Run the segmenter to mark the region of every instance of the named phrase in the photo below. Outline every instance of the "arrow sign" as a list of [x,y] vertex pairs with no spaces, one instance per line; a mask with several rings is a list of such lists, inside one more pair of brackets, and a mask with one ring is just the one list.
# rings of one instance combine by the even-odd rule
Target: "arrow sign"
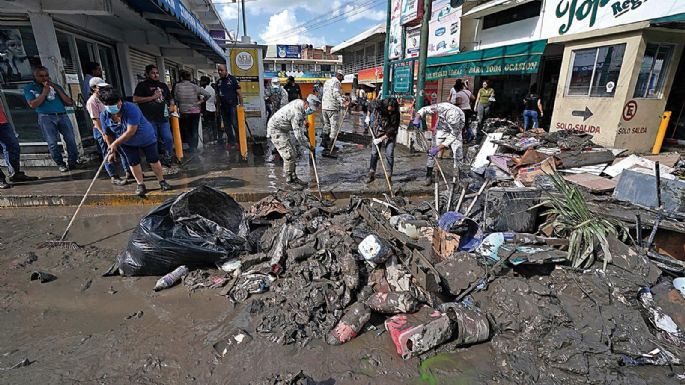
[[580,111],[576,110],[577,111],[572,111],[572,116],[581,117],[583,117],[583,121],[585,121],[594,115],[587,106],[584,111]]

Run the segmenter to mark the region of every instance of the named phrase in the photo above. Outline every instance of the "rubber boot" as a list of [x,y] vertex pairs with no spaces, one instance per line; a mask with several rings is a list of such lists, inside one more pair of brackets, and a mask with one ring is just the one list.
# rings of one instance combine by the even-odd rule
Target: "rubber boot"
[[365,181],[366,184],[368,184],[372,183],[375,179],[375,172],[370,171],[367,175],[367,177]]
[[431,167],[427,167],[426,171],[426,175],[424,183],[425,186],[429,186],[433,184],[434,183],[433,174],[433,168]]
[[330,147],[331,143],[330,144],[330,139],[328,134],[323,134],[321,138],[321,145],[324,149],[324,150],[328,151]]
[[290,173],[286,175],[286,183],[290,189],[300,191],[304,189],[304,185],[301,184],[302,181],[298,179],[296,175],[294,173]]

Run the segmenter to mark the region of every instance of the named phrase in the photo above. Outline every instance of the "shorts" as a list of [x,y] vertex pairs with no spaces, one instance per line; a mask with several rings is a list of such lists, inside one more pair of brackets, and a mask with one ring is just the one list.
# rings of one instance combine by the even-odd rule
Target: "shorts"
[[123,144],[121,145],[121,149],[125,158],[130,166],[135,166],[141,164],[140,152],[141,148],[143,151],[146,159],[149,164],[156,163],[160,161],[159,153],[156,141],[145,146],[131,146]]

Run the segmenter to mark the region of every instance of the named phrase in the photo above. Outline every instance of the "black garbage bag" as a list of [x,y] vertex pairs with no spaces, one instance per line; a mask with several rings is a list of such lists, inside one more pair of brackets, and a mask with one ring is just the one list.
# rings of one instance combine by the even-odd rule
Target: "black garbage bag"
[[220,260],[237,256],[243,251],[248,249],[247,236],[249,229],[242,207],[226,193],[207,186],[201,186],[164,202],[142,219],[130,238],[126,250],[118,257],[116,266],[120,275],[129,276],[154,275],[163,275],[182,265],[192,268],[210,266]]

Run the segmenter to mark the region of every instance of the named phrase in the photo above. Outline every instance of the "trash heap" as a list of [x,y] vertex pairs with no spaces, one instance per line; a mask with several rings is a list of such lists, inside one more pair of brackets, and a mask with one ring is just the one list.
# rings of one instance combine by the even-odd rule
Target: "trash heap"
[[[181,281],[190,290],[214,288],[250,313],[252,330],[240,331],[238,340],[214,344],[220,358],[228,352],[227,345],[250,342],[252,335],[278,344],[303,346],[316,341],[340,345],[372,330],[382,329],[393,342],[398,355],[406,359],[462,349],[478,343],[489,344],[495,374],[481,380],[486,384],[645,384],[685,378],[682,358],[685,352],[685,281],[672,278],[685,275],[685,262],[675,258],[666,242],[655,242],[660,231],[685,234],[678,183],[683,164],[678,155],[672,166],[656,165],[671,158],[654,160],[633,156],[615,159],[622,152],[593,146],[590,134],[572,132],[546,133],[536,130],[520,134],[507,121],[497,121],[480,145],[470,150],[472,162],[458,169],[453,183],[432,199],[412,201],[402,197],[379,199],[353,198],[343,207],[306,193],[277,193],[263,199],[244,211],[225,193],[203,186],[166,203],[148,215],[157,219],[159,235],[146,216],[113,270],[125,275],[163,275],[157,285],[164,289]],[[575,175],[588,175],[608,179],[612,172],[617,181],[636,188],[631,200],[617,187],[612,197],[605,190],[595,191]],[[661,193],[654,208],[639,202],[648,183]],[[636,374],[639,366],[663,366],[651,382]],[[173,239],[173,258],[153,246]],[[635,186],[631,172],[650,179]]]

